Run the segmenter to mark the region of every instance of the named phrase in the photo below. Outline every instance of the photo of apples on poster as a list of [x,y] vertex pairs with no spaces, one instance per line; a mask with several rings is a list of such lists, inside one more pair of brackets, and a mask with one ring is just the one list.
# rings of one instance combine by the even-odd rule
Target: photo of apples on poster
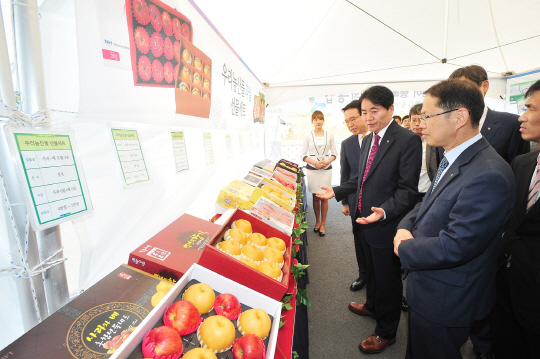
[[175,88],[175,75],[180,68],[182,40],[193,41],[193,29],[191,20],[176,10],[158,0],[125,0],[128,28],[130,35],[130,48],[134,85],[139,86],[168,87]]
[[[174,301],[174,302],[166,311],[164,316],[160,318],[153,328],[156,329],[165,326],[164,317],[168,324],[173,327],[175,326],[175,319],[179,321],[189,320],[189,316],[199,316],[199,311],[195,309],[191,311],[182,304],[182,298],[189,287],[200,283],[198,280],[192,279],[186,285]],[[251,347],[250,350],[257,350],[262,349],[265,354],[270,335],[263,339],[264,349],[261,348],[257,349],[257,342],[251,340],[250,335],[242,335],[238,328],[238,320],[231,320],[235,329],[235,342],[239,340],[235,347]],[[147,347],[164,348],[170,347],[172,351],[178,345],[176,335],[167,335],[167,333],[153,336],[156,344],[147,343]],[[234,295],[226,293],[220,293],[214,290],[216,305],[224,311],[223,315],[228,315],[227,310],[235,305],[229,305],[234,303],[236,299]],[[201,348],[197,335],[198,331],[185,335],[181,335],[184,355],[191,350],[197,348]],[[144,359],[143,350],[143,343],[141,342],[128,357],[128,359]],[[215,355],[220,359],[230,358],[228,359],[239,358],[233,353],[234,347]],[[203,324],[207,318],[218,316],[213,308],[206,314],[201,314]],[[243,313],[251,309],[256,309],[246,305],[241,302],[241,298],[237,298],[240,302]],[[272,324],[275,319],[272,315],[268,315]],[[243,337],[244,339],[237,340]]]

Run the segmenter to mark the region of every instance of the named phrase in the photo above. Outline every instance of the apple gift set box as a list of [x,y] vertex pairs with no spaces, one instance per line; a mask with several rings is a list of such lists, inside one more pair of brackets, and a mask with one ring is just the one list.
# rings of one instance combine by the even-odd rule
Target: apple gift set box
[[[146,334],[155,327],[162,325],[162,318],[168,306],[177,301],[181,300],[183,292],[188,286],[199,282],[208,284],[216,293],[216,298],[219,293],[229,293],[235,295],[242,304],[242,312],[248,309],[255,308],[263,310],[270,316],[272,322],[269,336],[264,341],[266,349],[266,359],[274,358],[282,306],[281,302],[272,299],[198,265],[194,264],[174,286],[122,345],[110,358],[115,359],[142,359],[141,343]],[[184,354],[189,350],[200,346],[197,339],[197,332],[182,336],[184,348]],[[232,358],[232,352],[228,351],[216,354],[219,359]],[[203,318],[216,314],[213,310],[208,314],[202,314]],[[236,338],[242,335],[236,330]],[[237,328],[237,319],[233,323]]]

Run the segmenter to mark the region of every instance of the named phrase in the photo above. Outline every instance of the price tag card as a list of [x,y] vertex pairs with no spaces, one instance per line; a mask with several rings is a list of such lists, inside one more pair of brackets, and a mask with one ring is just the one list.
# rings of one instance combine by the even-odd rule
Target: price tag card
[[125,186],[129,186],[140,183],[145,182],[150,180],[139,140],[138,135],[136,130],[118,129],[111,129],[115,146],[119,160]]
[[226,134],[226,144],[227,154],[227,158],[229,158],[233,157],[232,144],[231,138],[230,134]]
[[244,153],[244,145],[242,135],[240,132],[239,136],[240,152],[240,153]]
[[176,172],[180,172],[185,171],[189,169],[186,145],[185,140],[185,136],[183,132],[171,132],[172,138],[173,150],[175,161]]
[[27,208],[34,230],[41,230],[49,228],[80,215],[86,214],[92,211],[92,207],[82,168],[78,159],[75,155],[77,151],[72,130],[58,131],[10,128],[12,152],[16,154],[19,172],[23,180],[27,203]]
[[211,135],[210,133],[203,133],[203,139],[205,151],[206,161],[206,165],[214,163],[214,157],[212,144]]

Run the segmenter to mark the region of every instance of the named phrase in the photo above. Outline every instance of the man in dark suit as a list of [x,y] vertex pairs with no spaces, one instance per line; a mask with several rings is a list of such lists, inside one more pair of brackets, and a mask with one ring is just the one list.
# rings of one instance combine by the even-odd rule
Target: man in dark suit
[[[499,251],[499,269],[497,275],[497,295],[496,304],[492,314],[493,350],[496,358],[540,358],[540,203],[539,199],[540,175],[540,151],[536,151],[516,157],[512,163],[512,167],[516,181],[516,202],[513,215],[505,231]],[[524,140],[540,143],[540,81],[536,81],[525,94],[527,111],[520,117],[521,127],[521,134]]]
[[[514,114],[503,112],[494,111],[485,106],[480,122],[480,132],[501,157],[509,163],[517,156],[521,154],[528,153],[530,149],[529,142],[522,139],[518,120],[519,116]],[[450,75],[449,79],[467,79],[477,84],[484,95],[484,97],[489,88],[489,83],[487,73],[481,66],[475,65],[470,65],[456,70]]]
[[381,352],[395,342],[397,328],[400,320],[402,291],[403,289],[399,259],[393,252],[392,240],[398,223],[414,204],[418,195],[418,181],[421,163],[421,141],[419,137],[392,120],[394,96],[392,92],[384,86],[372,86],[360,96],[361,114],[371,134],[364,138],[361,150],[358,177],[353,178],[338,187],[324,187],[325,193],[316,195],[328,199],[335,196],[339,202],[355,192],[354,202],[348,204],[356,220],[354,231],[359,236],[365,252],[367,281],[366,286],[366,304],[351,302],[348,308],[358,315],[374,317],[377,323],[373,333],[358,345],[363,352],[372,353]]
[[[345,123],[352,135],[346,139],[341,143],[340,166],[340,185],[355,177],[358,176],[359,158],[361,145],[367,131],[367,127],[360,114],[359,109],[359,100],[354,100],[341,110],[344,111]],[[350,286],[350,291],[356,291],[360,290],[364,287],[366,278],[366,268],[364,252],[358,235],[354,235],[354,229],[353,232],[356,258],[359,269],[359,276]],[[354,203],[354,193],[342,200],[342,213],[347,216],[350,216],[350,212],[349,203]],[[355,216],[351,217],[354,227]]]
[[400,223],[394,240],[395,252],[400,258],[402,266],[408,271],[407,296],[409,303],[409,337],[406,357],[415,359],[450,358],[461,358],[460,347],[467,341],[473,321],[485,318],[494,305],[496,261],[496,251],[505,225],[513,210],[515,183],[510,167],[479,133],[478,125],[484,106],[482,94],[472,82],[461,80],[448,80],[438,83],[427,90],[422,109],[422,135],[430,146],[442,146],[445,152],[434,181],[423,200]]
[[439,159],[437,148],[429,145],[422,137],[422,129],[420,125],[421,121],[420,122],[422,104],[416,104],[410,109],[411,127],[412,131],[421,137],[422,141],[422,164],[419,181],[419,194],[417,202],[421,202],[432,182],[436,174],[440,160]]
[[[511,113],[493,111],[484,105],[484,110],[479,124],[480,132],[501,157],[505,159],[510,164],[515,157],[521,154],[528,153],[530,149],[529,142],[522,139],[520,131],[519,116]],[[486,358],[492,358],[491,351],[491,338],[489,324],[489,316],[476,322],[473,326],[471,332],[471,340],[473,344],[473,349],[477,359]],[[489,83],[487,73],[481,66],[475,65],[470,65],[456,70],[450,75],[449,79],[465,79],[473,82],[478,85],[485,98],[489,88]],[[439,153],[442,156],[441,150]]]

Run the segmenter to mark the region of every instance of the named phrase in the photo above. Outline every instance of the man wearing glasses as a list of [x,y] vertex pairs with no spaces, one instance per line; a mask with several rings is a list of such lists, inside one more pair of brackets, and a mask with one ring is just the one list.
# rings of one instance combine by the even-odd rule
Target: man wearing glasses
[[409,335],[406,358],[422,359],[435,358],[461,359],[460,347],[467,341],[473,322],[485,318],[493,306],[495,297],[495,280],[497,248],[506,223],[512,214],[515,192],[515,181],[510,167],[479,133],[479,123],[484,107],[483,95],[473,82],[461,80],[447,80],[439,83],[428,89],[423,103],[421,120],[422,136],[431,147],[443,146],[445,152],[435,178],[424,199],[399,223],[394,242],[394,249],[408,275],[407,296],[409,303]]
[[[341,143],[340,166],[340,185],[357,176],[358,175],[360,151],[363,140],[367,132],[367,127],[359,112],[359,100],[354,100],[342,109],[344,111],[345,123],[352,135]],[[366,267],[363,249],[358,234],[354,234],[354,216],[352,216],[355,251],[357,261],[359,269],[359,276],[350,286],[350,291],[359,291],[364,287],[366,278]],[[347,216],[350,216],[350,212],[349,203],[354,203],[355,197],[354,193],[342,200],[342,213]]]

